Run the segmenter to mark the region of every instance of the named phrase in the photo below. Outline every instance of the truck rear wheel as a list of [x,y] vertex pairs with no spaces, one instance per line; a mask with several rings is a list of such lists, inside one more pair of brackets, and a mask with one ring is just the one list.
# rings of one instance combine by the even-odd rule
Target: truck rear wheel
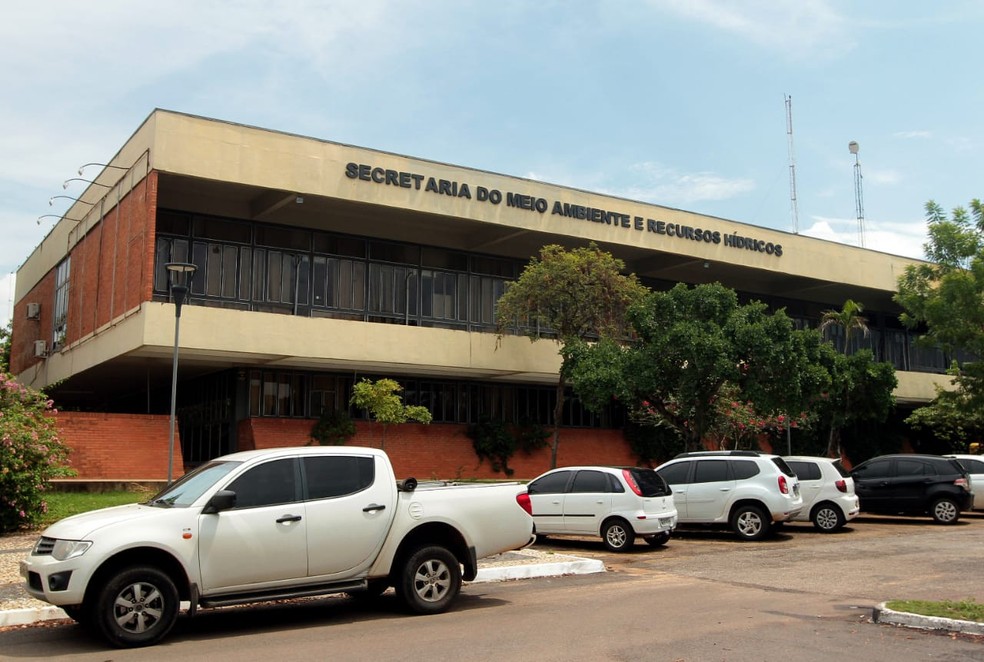
[[156,568],[147,566],[131,566],[110,577],[94,601],[95,612],[89,617],[104,637],[113,645],[119,647],[135,647],[155,644],[171,630],[177,619],[179,603],[178,591],[168,575]]
[[431,614],[445,611],[461,590],[461,572],[459,562],[451,552],[441,546],[428,546],[417,550],[407,557],[399,571],[399,576],[395,587],[400,598],[411,612],[419,614]]

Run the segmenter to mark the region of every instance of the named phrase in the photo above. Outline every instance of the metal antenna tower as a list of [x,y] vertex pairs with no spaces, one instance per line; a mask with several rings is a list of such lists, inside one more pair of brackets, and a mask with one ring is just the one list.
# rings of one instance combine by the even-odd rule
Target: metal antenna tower
[[791,96],[784,95],[786,110],[789,167],[790,179],[790,189],[792,228],[793,233],[798,234],[798,211],[796,185],[795,160],[793,137],[792,116],[792,105]]
[[854,175],[855,200],[859,242],[860,247],[865,248],[864,215],[863,190],[863,178],[860,165],[859,156],[859,144],[855,141],[851,141],[848,146],[849,152],[855,156]]

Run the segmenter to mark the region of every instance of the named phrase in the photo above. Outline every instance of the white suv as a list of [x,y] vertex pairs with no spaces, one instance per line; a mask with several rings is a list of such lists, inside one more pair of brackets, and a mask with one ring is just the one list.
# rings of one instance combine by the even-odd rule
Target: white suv
[[720,524],[730,526],[739,537],[745,540],[759,540],[771,533],[773,522],[786,522],[797,517],[803,508],[799,479],[781,457],[752,451],[711,451],[680,454],[655,470],[672,487],[680,524]]
[[838,459],[808,456],[785,456],[786,463],[797,475],[800,480],[803,508],[796,521],[811,521],[817,530],[827,533],[837,531],[860,513],[859,500],[855,492],[853,479]]
[[550,534],[600,536],[610,551],[629,551],[638,535],[653,547],[665,544],[677,521],[677,513],[669,486],[650,468],[620,468],[600,466],[576,466],[551,470],[531,481],[527,487],[532,506],[535,530],[538,535]]

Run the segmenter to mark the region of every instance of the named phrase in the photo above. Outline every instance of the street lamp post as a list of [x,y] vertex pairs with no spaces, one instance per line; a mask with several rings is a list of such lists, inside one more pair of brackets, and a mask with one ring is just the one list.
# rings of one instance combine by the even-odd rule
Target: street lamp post
[[189,290],[191,280],[197,268],[195,264],[187,263],[166,263],[165,266],[170,275],[170,290],[172,299],[175,305],[175,324],[170,403],[168,460],[167,483],[171,485],[173,478],[173,467],[176,409],[176,398],[178,367],[179,333],[181,309]]

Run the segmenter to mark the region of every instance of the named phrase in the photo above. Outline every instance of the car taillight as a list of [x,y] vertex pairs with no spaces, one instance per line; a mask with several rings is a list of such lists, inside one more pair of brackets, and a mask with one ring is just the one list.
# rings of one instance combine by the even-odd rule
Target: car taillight
[[516,500],[518,505],[530,515],[533,515],[531,500],[529,494],[524,492],[516,495]]
[[631,490],[638,496],[642,496],[642,492],[636,481],[628,469],[623,469],[622,474]]
[[847,491],[846,480],[837,480],[835,483],[836,488],[839,492],[846,493]]
[[778,478],[778,483],[779,489],[782,494],[789,494],[789,486],[785,476],[780,474]]
[[966,490],[969,490],[969,486],[968,481],[964,478],[958,478],[954,480],[954,485],[958,486]]

